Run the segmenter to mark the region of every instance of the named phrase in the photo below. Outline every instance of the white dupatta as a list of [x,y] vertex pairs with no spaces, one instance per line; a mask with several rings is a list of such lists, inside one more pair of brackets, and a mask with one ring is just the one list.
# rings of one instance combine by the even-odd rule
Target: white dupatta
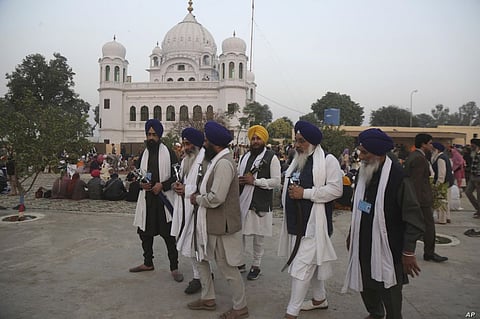
[[[190,201],[190,196],[196,192],[197,188],[197,179],[204,157],[204,148],[201,148],[184,181],[185,189],[185,195],[183,199],[181,196],[176,195],[174,210],[175,214],[172,224],[172,230],[171,235],[177,237],[177,250],[187,257],[195,257],[195,254],[193,242],[193,232],[194,222],[193,213],[194,207]],[[203,229],[204,227],[205,220],[201,220],[197,217],[197,239],[201,238],[198,242],[206,242],[206,240],[200,237],[198,229]],[[184,200],[185,206],[185,214],[184,227],[182,232],[180,235],[180,229],[183,218],[181,211],[183,209],[181,200]]]
[[[384,199],[385,191],[390,173],[392,162],[387,155],[382,169],[375,202],[374,215],[372,227],[371,275],[372,279],[379,282],[383,282],[386,289],[387,289],[397,284],[395,273],[392,253],[390,249],[385,221],[384,206]],[[360,224],[362,213],[358,208],[360,200],[364,198],[366,187],[365,179],[359,178],[354,197],[350,235],[349,258],[347,272],[342,292],[345,293],[350,288],[356,291],[363,291],[363,286],[359,256],[359,246]]]
[[[245,184],[242,192],[239,199],[240,203],[241,215],[242,225],[244,225],[245,219],[248,213],[250,205],[252,200],[255,187],[255,185]],[[238,169],[238,173],[242,173],[246,171],[246,167],[248,160],[251,155],[251,152],[244,155],[239,164]],[[255,159],[252,165],[252,167],[247,169],[249,170],[254,167],[258,167],[266,152],[266,147]],[[253,175],[255,179],[259,173],[256,171]]]
[[[161,142],[159,146],[158,158],[159,178],[160,182],[164,182],[170,178],[171,170],[170,152],[166,146]],[[140,228],[144,232],[146,228],[146,208],[145,191],[141,189],[138,197],[133,225]],[[143,171],[147,171],[149,154],[147,147],[143,153],[140,168]],[[163,192],[170,202],[173,202],[173,190]],[[168,209],[164,208],[167,223],[172,220],[172,216]]]

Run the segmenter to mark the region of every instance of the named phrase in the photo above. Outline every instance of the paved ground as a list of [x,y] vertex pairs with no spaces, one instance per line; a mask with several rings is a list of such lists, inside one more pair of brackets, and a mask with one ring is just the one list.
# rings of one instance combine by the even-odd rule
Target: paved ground
[[[186,280],[182,283],[175,283],[169,273],[164,244],[159,236],[155,242],[155,272],[130,274],[127,269],[138,264],[142,261],[140,242],[132,225],[134,204],[125,202],[114,202],[85,200],[77,202],[66,200],[34,199],[30,196],[26,198],[27,213],[41,214],[45,217],[31,222],[0,224],[0,318],[197,318],[201,319],[215,318],[230,307],[230,295],[225,279],[216,271],[217,310],[212,312],[202,311],[192,311],[186,308],[186,303],[196,299],[200,295],[186,296],[183,291],[191,277],[191,269],[188,258],[180,258],[180,269],[184,272]],[[462,202],[465,210],[453,212],[453,224],[437,225],[437,233],[448,235],[460,240],[457,246],[437,246],[438,253],[450,257],[449,261],[439,264],[422,261],[422,242],[418,244],[417,254],[422,271],[420,277],[412,280],[404,289],[404,318],[466,318],[467,313],[474,312],[480,317],[480,274],[479,237],[467,237],[462,233],[469,228],[480,229],[480,220],[472,218],[471,207],[464,198]],[[246,281],[247,297],[251,318],[282,318],[289,296],[290,279],[287,273],[279,272],[285,260],[276,256],[277,239],[282,216],[278,211],[274,220],[274,236],[266,240],[266,252],[262,265],[262,276],[256,281]],[[367,316],[358,293],[340,294],[346,267],[346,253],[344,241],[350,222],[350,212],[336,211],[335,232],[332,238],[338,257],[334,277],[326,283],[330,309],[301,313],[300,318],[362,318]],[[19,199],[0,195],[0,205],[10,209],[0,211],[0,217],[16,213],[12,208]],[[44,174],[38,182],[38,186],[51,187],[53,176]]]

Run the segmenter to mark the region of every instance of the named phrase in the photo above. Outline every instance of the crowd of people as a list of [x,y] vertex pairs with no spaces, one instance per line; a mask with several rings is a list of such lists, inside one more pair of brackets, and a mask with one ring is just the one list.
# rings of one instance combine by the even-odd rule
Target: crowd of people
[[[201,297],[186,304],[189,309],[211,311],[217,308],[213,265],[223,274],[231,290],[231,309],[220,315],[221,319],[248,318],[249,314],[242,272],[248,272],[246,280],[258,280],[261,276],[265,237],[272,237],[274,189],[281,189],[282,226],[278,240],[278,255],[286,257],[284,268],[291,277],[290,298],[286,307],[284,319],[297,318],[302,311],[321,310],[329,307],[325,282],[332,276],[337,256],[330,237],[333,233],[332,212],[338,200],[347,197],[347,204],[352,212],[350,229],[345,243],[348,253],[347,271],[342,291],[358,290],[370,318],[402,318],[402,287],[421,272],[415,254],[417,240],[423,239],[423,260],[441,263],[449,259],[435,252],[435,223],[452,223],[449,202],[453,201],[454,189],[463,190],[475,209],[474,218],[480,218],[480,139],[471,139],[471,158],[465,158],[455,146],[446,146],[433,140],[432,136],[426,133],[416,134],[414,150],[407,152],[380,129],[369,128],[359,134],[357,147],[353,150],[345,149],[338,158],[324,151],[321,145],[323,134],[318,127],[305,121],[298,121],[294,128],[294,143],[284,150],[285,158],[279,160],[278,151],[269,147],[269,133],[261,124],[248,128],[249,147],[231,148],[232,137],[229,130],[215,121],[206,122],[203,133],[191,127],[182,131],[180,149],[177,144],[171,149],[162,143],[163,127],[160,121],[151,118],[145,124],[146,147],[127,176],[127,186],[119,177],[115,169],[96,159],[89,165],[91,178],[88,182],[82,180],[78,172],[68,175],[66,171],[55,181],[50,194],[51,198],[126,200],[136,202],[134,222],[143,252],[143,262],[128,271],[136,273],[154,270],[153,242],[155,236],[160,235],[165,243],[172,279],[183,283],[184,276],[179,269],[179,254],[187,257],[192,270],[191,278],[184,292],[189,295],[199,293]],[[245,252],[251,243],[252,258],[248,261]],[[346,187],[352,192],[345,192],[345,177],[352,183]],[[307,298],[310,289],[312,296]]]

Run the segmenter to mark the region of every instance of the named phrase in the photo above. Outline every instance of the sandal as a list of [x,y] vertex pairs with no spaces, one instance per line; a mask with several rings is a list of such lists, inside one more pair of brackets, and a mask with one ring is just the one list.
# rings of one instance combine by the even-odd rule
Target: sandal
[[243,308],[238,310],[233,309],[233,308],[228,311],[224,313],[219,316],[219,319],[238,319],[247,318],[249,317],[248,308],[246,307]]

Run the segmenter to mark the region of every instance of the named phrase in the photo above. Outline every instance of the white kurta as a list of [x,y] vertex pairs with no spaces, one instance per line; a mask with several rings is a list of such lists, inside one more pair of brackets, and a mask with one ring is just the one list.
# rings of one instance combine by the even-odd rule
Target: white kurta
[[[257,179],[257,173],[254,174],[254,185],[245,185],[240,198],[242,213],[242,230],[244,235],[253,235],[272,236],[272,232],[273,218],[272,209],[262,217],[258,216],[256,212],[252,210],[249,210],[255,186],[265,189],[273,190],[276,187],[280,187],[281,177],[281,172],[280,163],[277,157],[273,156],[270,165],[270,178],[261,178]],[[251,153],[249,151],[242,159],[238,166],[238,171],[240,174],[246,170],[246,164]],[[253,163],[254,166],[258,164],[263,158],[265,152],[261,152],[257,157]]]
[[[337,159],[329,153],[326,157],[323,150],[319,144],[313,154],[313,178],[314,186],[310,189],[304,189],[303,198],[311,200],[313,204],[309,220],[308,219],[305,235],[301,242],[298,252],[288,270],[291,276],[300,280],[304,280],[311,265],[318,265],[318,279],[323,280],[328,279],[332,274],[332,261],[338,259],[328,234],[327,223],[325,209],[325,204],[342,196],[343,190],[343,174]],[[283,225],[280,236],[278,252],[279,256],[289,256],[293,248],[296,236],[288,234],[285,216],[283,220]],[[284,187],[282,195],[282,199],[285,215],[285,196],[288,196],[288,183],[284,183]],[[285,179],[289,177],[296,168],[296,161],[294,160],[287,171]]]

